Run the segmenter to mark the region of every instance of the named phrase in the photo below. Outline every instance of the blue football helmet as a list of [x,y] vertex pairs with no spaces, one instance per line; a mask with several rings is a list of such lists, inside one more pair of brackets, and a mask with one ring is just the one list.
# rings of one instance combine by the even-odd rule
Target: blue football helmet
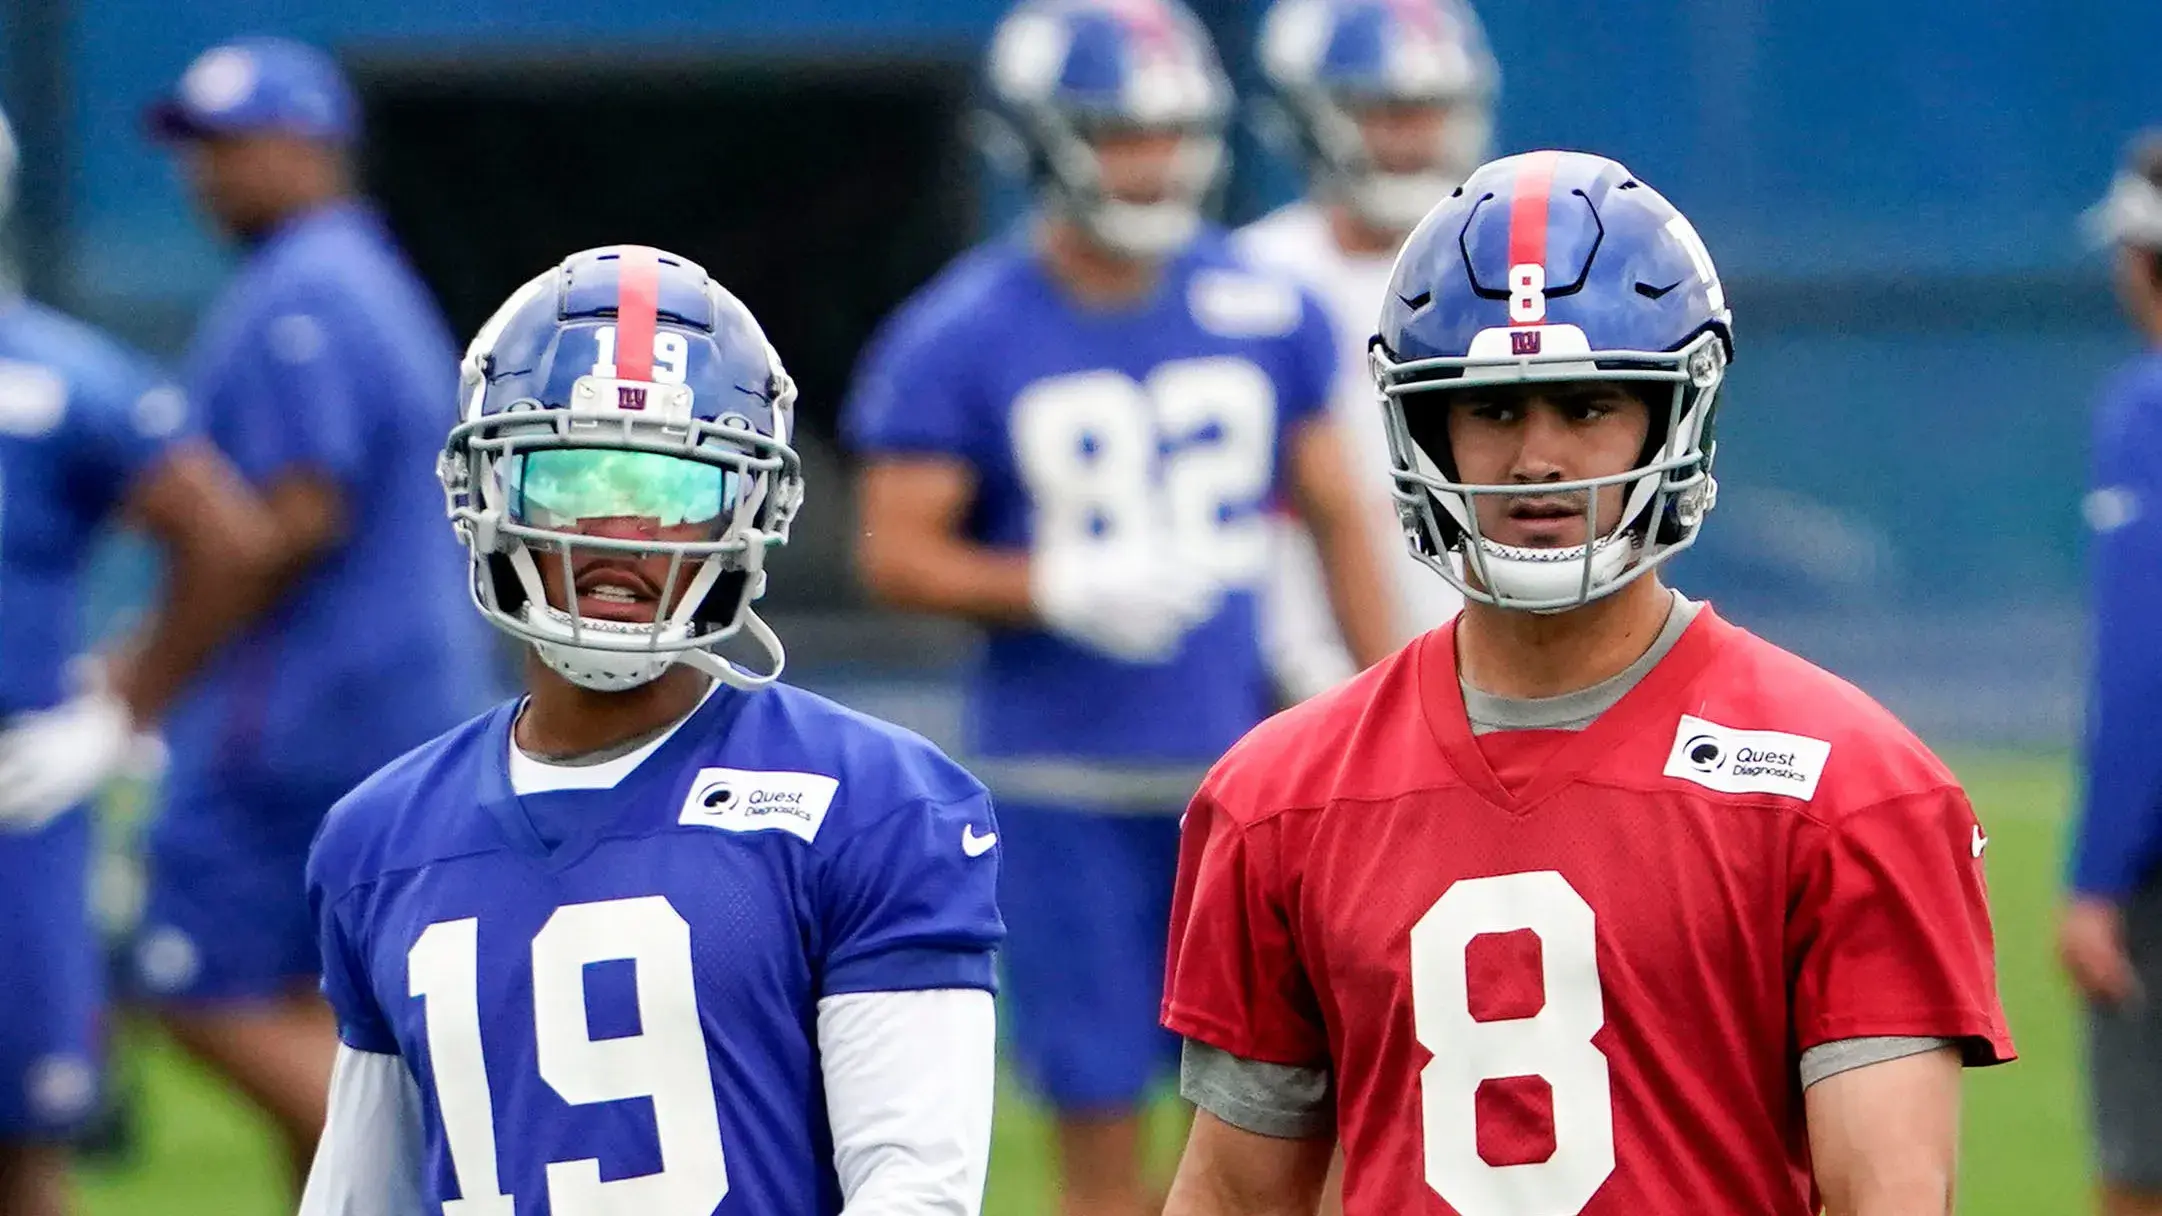
[[[532,645],[549,667],[581,686],[602,690],[634,688],[681,661],[740,688],[759,687],[778,676],[786,658],[779,640],[749,607],[765,590],[767,552],[783,543],[804,495],[800,462],[791,446],[796,388],[750,311],[690,260],[644,246],[613,246],[580,252],[519,288],[474,337],[461,367],[461,418],[438,464],[455,530],[470,552],[472,600],[489,622]],[[656,586],[642,574],[613,573],[614,586],[587,586],[573,564],[612,554],[618,566],[665,556],[667,576]],[[722,659],[712,649],[741,630],[770,658],[770,670],[752,674]],[[616,606],[634,598],[626,583],[651,602],[650,620],[607,619],[579,605],[600,595],[615,618],[640,614]],[[563,606],[548,602],[552,579]]]
[[[1537,612],[1564,611],[1611,593],[1692,545],[1715,502],[1713,425],[1717,393],[1733,351],[1730,311],[1710,256],[1694,228],[1666,199],[1613,160],[1583,153],[1540,150],[1484,164],[1417,226],[1398,256],[1370,352],[1373,374],[1384,399],[1397,503],[1412,552],[1475,601]],[[1639,464],[1627,473],[1561,483],[1469,484],[1458,480],[1447,436],[1449,394],[1465,387],[1569,381],[1671,384],[1671,394],[1646,391],[1653,421]],[[1583,494],[1589,544],[1548,549],[1502,545],[1479,535],[1480,499]],[[1595,525],[1603,495],[1623,494],[1620,524],[1601,537]]]
[[[1138,259],[1163,257],[1182,249],[1201,229],[1204,205],[1225,164],[1223,134],[1233,95],[1204,27],[1176,0],[1028,0],[1004,18],[993,39],[986,71],[990,100],[986,129],[997,157],[1030,177],[1046,210],[1074,219],[1103,248]],[[1183,136],[1165,198],[1142,202],[1121,200],[1106,193],[1091,137],[1117,131],[1173,131]]]
[[2162,128],[2140,133],[2129,146],[2122,166],[2113,179],[2108,194],[2082,216],[2086,232],[2098,246],[2125,246],[2135,249],[2162,252]]
[[[1344,202],[1367,223],[1384,232],[1406,232],[1487,157],[1492,131],[1492,105],[1501,79],[1478,17],[1463,0],[1277,0],[1264,19],[1259,57],[1316,191]],[[1359,126],[1359,115],[1372,107],[1433,106],[1445,112],[1434,144],[1420,164],[1379,164]]]

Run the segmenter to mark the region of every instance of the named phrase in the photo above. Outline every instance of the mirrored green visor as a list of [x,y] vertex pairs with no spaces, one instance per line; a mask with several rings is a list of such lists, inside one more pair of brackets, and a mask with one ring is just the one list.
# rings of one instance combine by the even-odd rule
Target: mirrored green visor
[[590,448],[532,451],[511,457],[502,464],[507,510],[514,521],[538,528],[573,530],[581,523],[599,520],[637,520],[659,528],[709,523],[724,527],[734,512],[745,482],[742,472],[712,464],[659,453]]

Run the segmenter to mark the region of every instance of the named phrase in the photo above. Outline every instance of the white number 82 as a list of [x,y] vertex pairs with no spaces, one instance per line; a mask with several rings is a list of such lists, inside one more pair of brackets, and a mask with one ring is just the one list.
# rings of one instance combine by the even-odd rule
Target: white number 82
[[1268,566],[1270,537],[1266,518],[1246,507],[1267,495],[1275,470],[1276,389],[1268,374],[1245,358],[1217,356],[1164,362],[1139,383],[1118,370],[1098,370],[1046,378],[1027,387],[1015,398],[1011,418],[1013,449],[1035,508],[1035,543],[1041,548],[1101,546],[1108,549],[1154,534],[1166,534],[1179,559],[1233,589],[1252,584]]

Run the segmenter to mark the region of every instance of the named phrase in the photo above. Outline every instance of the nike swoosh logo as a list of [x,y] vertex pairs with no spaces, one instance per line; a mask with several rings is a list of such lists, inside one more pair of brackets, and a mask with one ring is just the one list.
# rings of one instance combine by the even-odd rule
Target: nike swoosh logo
[[1648,299],[1657,300],[1669,293],[1681,284],[1681,280],[1676,281],[1661,288],[1639,280],[1634,287],[1637,293]]
[[1984,835],[1979,825],[1975,825],[1972,830],[1971,849],[1973,857],[1979,859],[1989,843],[1989,838]]
[[961,843],[963,852],[971,858],[983,856],[997,843],[998,837],[995,832],[978,835],[974,825],[965,825]]

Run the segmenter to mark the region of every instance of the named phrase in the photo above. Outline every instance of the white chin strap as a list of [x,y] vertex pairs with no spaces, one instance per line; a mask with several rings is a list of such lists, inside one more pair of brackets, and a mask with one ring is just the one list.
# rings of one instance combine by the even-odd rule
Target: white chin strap
[[754,641],[770,661],[769,670],[762,673],[746,671],[709,650],[695,649],[678,652],[676,657],[679,661],[737,689],[754,691],[776,682],[785,668],[786,658],[784,646],[777,635],[747,603],[741,610],[740,630]]
[[1348,202],[1359,218],[1373,228],[1392,233],[1408,233],[1443,199],[1462,182],[1458,177],[1440,170],[1418,173],[1368,173],[1354,180],[1348,191]]
[[[529,549],[521,545],[512,550],[510,561],[527,594],[518,617],[542,662],[571,682],[594,691],[622,691],[651,682],[679,661],[734,687],[752,691],[777,681],[785,665],[785,651],[778,637],[749,606],[763,592],[765,576],[762,566],[748,575],[752,581],[742,599],[739,624],[722,637],[745,631],[772,662],[764,674],[745,672],[704,647],[723,640],[717,636],[704,645],[693,644],[694,614],[724,572],[720,559],[706,558],[679,597],[670,618],[659,623],[615,622],[578,617],[547,604],[541,575]],[[601,645],[582,644],[586,639],[601,640]]]
[[1090,208],[1083,221],[1092,239],[1107,251],[1128,257],[1150,259],[1166,257],[1180,250],[1192,240],[1201,228],[1202,218],[1198,206],[1182,201],[1167,201],[1145,204],[1107,201]]
[[1127,202],[1098,193],[1101,174],[1093,152],[1080,139],[1073,140],[1059,162],[1067,206],[1094,242],[1108,252],[1130,258],[1153,260],[1169,257],[1187,246],[1204,227],[1203,200],[1222,167],[1224,153],[1221,139],[1213,136],[1190,136],[1183,139],[1170,167],[1169,197],[1146,203]]
[[[1587,546],[1581,545],[1551,548],[1516,547],[1483,540],[1479,542],[1479,567],[1470,571],[1494,596],[1505,601],[1531,602],[1578,601],[1562,607],[1533,610],[1542,613],[1564,612],[1610,588],[1626,568],[1637,548],[1626,526],[1589,546],[1590,595],[1586,595]],[[1469,566],[1470,560],[1461,554],[1452,554],[1452,561]]]
[[[663,673],[680,652],[668,650],[619,649],[577,645],[568,641],[533,641],[535,651],[546,665],[576,685],[598,691],[622,691],[648,683]],[[680,644],[688,634],[687,625],[667,625],[656,640],[651,625],[597,621],[580,621],[576,632],[622,639],[626,646],[635,642],[656,641],[661,645]],[[529,601],[523,611],[524,624],[536,634],[574,636],[571,614],[550,606]]]
[[[682,663],[740,690],[756,690],[775,682],[785,667],[785,650],[778,636],[747,604],[742,610],[741,628],[770,659],[770,669],[763,673],[745,671],[707,649],[683,646],[691,631],[688,622],[669,623],[656,637],[652,625],[588,620],[578,623],[583,634],[623,639],[623,648],[582,645],[567,640],[574,636],[572,618],[567,612],[529,601],[522,614],[525,625],[535,634],[552,635],[564,640],[533,640],[534,650],[548,667],[576,685],[596,691],[624,691],[653,681],[675,663]],[[647,649],[653,644],[674,649]]]

